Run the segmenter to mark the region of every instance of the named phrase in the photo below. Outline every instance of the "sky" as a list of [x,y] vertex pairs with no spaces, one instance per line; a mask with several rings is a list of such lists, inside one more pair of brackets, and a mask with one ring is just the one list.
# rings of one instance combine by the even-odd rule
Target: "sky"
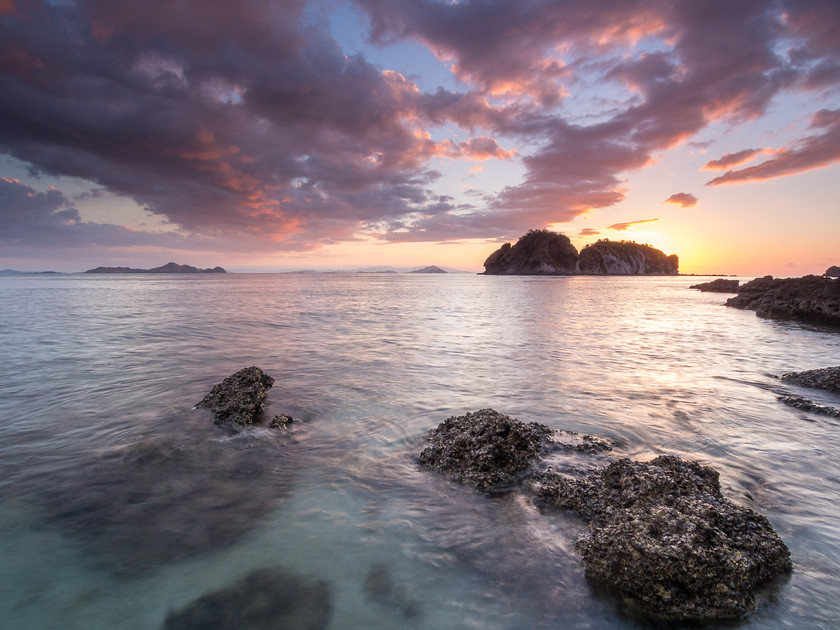
[[601,238],[643,242],[680,257],[680,272],[794,276],[822,272],[840,261],[840,7],[838,0],[574,0],[41,0],[0,0],[0,269],[80,271],[97,266],[155,267],[170,262],[242,271],[439,266],[477,272],[493,250],[533,229],[548,228],[566,234],[578,249]]

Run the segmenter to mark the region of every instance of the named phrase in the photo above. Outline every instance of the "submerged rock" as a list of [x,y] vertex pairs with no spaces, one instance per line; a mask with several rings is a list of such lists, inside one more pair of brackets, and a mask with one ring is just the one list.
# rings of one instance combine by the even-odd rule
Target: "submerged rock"
[[287,414],[278,414],[270,421],[268,426],[272,428],[277,428],[286,429],[291,424],[295,422],[295,419],[291,416]]
[[738,291],[738,295],[727,300],[726,305],[741,309],[754,310],[757,316],[771,319],[792,320],[840,327],[840,282],[824,277],[811,275],[799,278],[774,279],[771,275],[755,279],[741,286]]
[[693,285],[688,288],[697,289],[703,292],[737,293],[739,288],[740,280],[734,279],[729,279],[719,278],[712,281]]
[[543,424],[521,422],[489,408],[456,417],[451,417],[429,432],[428,438],[430,443],[420,454],[418,460],[421,466],[447,474],[460,482],[472,485],[483,491],[487,491],[499,486],[511,485],[521,480],[537,460],[541,450],[551,442],[551,429]]
[[806,387],[829,390],[835,393],[840,393],[840,366],[835,366],[799,372],[786,373],[780,377],[782,381]]
[[409,593],[407,588],[397,580],[390,565],[383,563],[375,563],[370,568],[365,578],[363,589],[367,599],[385,607],[396,609],[406,618],[416,618],[421,611],[419,604]]
[[331,610],[331,598],[328,585],[324,580],[300,577],[277,569],[260,569],[252,572],[236,584],[203,596],[176,612],[169,614],[163,626],[164,630],[271,630],[279,628],[293,628],[297,630],[321,630],[328,627]]
[[777,400],[787,405],[798,409],[832,417],[840,417],[840,409],[825,405],[819,404],[807,398],[795,396],[778,396]]
[[228,422],[240,426],[252,424],[256,415],[264,409],[263,403],[274,382],[273,378],[262,371],[259,367],[251,366],[240,370],[213,387],[209,393],[196,405],[211,409],[216,423]]

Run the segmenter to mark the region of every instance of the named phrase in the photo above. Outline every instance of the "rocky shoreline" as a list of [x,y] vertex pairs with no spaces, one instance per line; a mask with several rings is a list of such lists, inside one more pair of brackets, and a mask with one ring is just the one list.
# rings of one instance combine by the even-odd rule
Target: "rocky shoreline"
[[739,287],[736,296],[728,299],[725,304],[736,308],[756,311],[757,316],[770,319],[797,321],[840,328],[840,281],[820,276],[810,275],[799,278],[774,278],[770,276],[755,279]]
[[545,457],[568,449],[588,453],[610,450],[608,442],[591,435],[570,444],[544,424],[520,422],[489,408],[447,419],[427,435],[428,443],[418,457],[419,465],[486,492],[523,491],[546,515],[558,510],[571,511],[590,523],[588,531],[577,543],[588,581],[628,596],[652,616],[670,619],[703,621],[740,618],[755,608],[755,587],[792,570],[789,551],[764,516],[723,497],[717,471],[698,463],[666,455],[645,463],[620,458],[606,466],[589,471],[543,467]]

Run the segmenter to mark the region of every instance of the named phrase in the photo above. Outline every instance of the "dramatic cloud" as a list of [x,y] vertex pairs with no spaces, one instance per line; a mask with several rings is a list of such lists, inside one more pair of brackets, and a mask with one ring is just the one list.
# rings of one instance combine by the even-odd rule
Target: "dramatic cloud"
[[765,149],[747,149],[738,152],[725,154],[721,158],[707,162],[703,169],[706,170],[726,170],[751,161],[759,154],[764,153]]
[[[351,6],[368,17],[372,44],[412,41],[426,46],[455,74],[457,88],[422,91],[404,68],[374,65],[364,56],[343,50],[324,15],[335,8],[328,0],[245,0],[236,3],[148,0],[0,1],[0,151],[21,160],[42,177],[62,175],[92,182],[112,195],[128,197],[179,230],[132,236],[153,243],[217,241],[244,251],[301,250],[369,235],[392,241],[514,238],[530,228],[568,221],[592,210],[611,207],[626,198],[626,175],[649,164],[658,153],[693,137],[713,121],[741,122],[762,115],[775,96],[785,90],[823,89],[840,84],[837,2],[811,0],[668,2],[664,0],[599,0],[594,2],[389,0],[352,0]],[[15,200],[15,218],[4,225],[4,238],[34,239],[59,233],[96,235],[95,242],[130,240],[126,227],[84,223],[67,203],[50,208],[54,198],[30,204]],[[837,161],[837,125],[822,111],[813,123],[820,131],[760,165],[721,176],[713,184],[789,174]],[[455,160],[471,163],[499,160],[515,165],[517,176],[467,197],[453,198],[439,169]],[[743,151],[717,161],[723,169],[738,166],[747,156]]]
[[655,219],[641,220],[619,223],[608,226],[608,229],[619,231],[626,231],[630,227],[634,225],[655,222],[660,219],[656,218]]
[[840,110],[821,110],[812,118],[811,129],[822,129],[823,133],[807,137],[790,147],[777,151],[773,157],[757,165],[727,172],[706,184],[715,186],[723,184],[762,180],[800,173],[840,161]]
[[662,203],[670,203],[678,205],[684,208],[692,207],[697,205],[698,201],[694,195],[687,193],[680,192],[672,195]]

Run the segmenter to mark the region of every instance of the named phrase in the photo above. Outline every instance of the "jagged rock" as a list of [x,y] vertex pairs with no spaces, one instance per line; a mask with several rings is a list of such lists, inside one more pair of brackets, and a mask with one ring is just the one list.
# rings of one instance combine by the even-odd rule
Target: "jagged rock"
[[549,471],[536,476],[536,502],[540,507],[570,509],[591,521],[589,533],[578,542],[588,580],[613,588],[637,600],[648,611],[671,618],[688,619],[717,619],[739,617],[754,609],[754,587],[792,569],[789,551],[764,517],[749,509],[735,504],[722,497],[717,470],[672,456],[662,456],[646,463],[622,459],[581,479],[569,478]]
[[633,242],[619,241],[611,241],[604,239],[585,247],[580,253],[578,264],[579,273],[589,275],[673,275],[678,273],[679,260],[676,255],[667,256],[663,252],[648,245],[644,245]]
[[737,293],[739,287],[740,281],[736,279],[727,279],[719,278],[712,281],[689,286],[692,289],[697,289],[703,292]]
[[782,382],[787,382],[806,387],[829,390],[836,393],[840,393],[840,366],[836,366],[804,371],[787,373],[781,376]]
[[232,629],[253,630],[272,630],[278,628],[293,628],[297,630],[320,630],[328,628],[332,605],[328,584],[322,579],[306,578],[275,569],[257,569],[230,587],[204,595],[179,611],[169,614],[163,626],[163,630],[228,630]]
[[840,409],[825,405],[819,404],[804,397],[792,396],[777,396],[777,400],[787,405],[798,409],[832,417],[840,417]]
[[840,266],[835,265],[828,268],[824,274],[825,276],[833,278],[840,278]]
[[727,300],[725,305],[742,309],[755,310],[757,316],[773,319],[792,320],[840,327],[840,282],[831,279],[813,275],[799,278],[774,279],[771,275],[755,279],[741,286],[738,291],[738,295]]
[[240,370],[212,388],[211,391],[195,406],[208,408],[213,411],[214,420],[217,424],[227,422],[240,426],[252,424],[256,415],[263,410],[264,406],[263,402],[275,380],[254,365]]
[[575,274],[577,270],[578,253],[567,236],[546,230],[532,230],[519,239],[515,245],[507,243],[489,256],[484,263],[486,275],[562,275]]
[[541,449],[551,442],[551,428],[537,423],[524,423],[491,409],[483,409],[475,412],[469,412],[463,416],[451,417],[429,432],[428,438],[430,443],[420,454],[418,460],[421,466],[447,474],[460,482],[472,485],[485,492],[500,486],[508,486],[520,481],[537,460]]
[[294,423],[295,419],[291,416],[287,414],[277,414],[269,423],[269,428],[279,428],[284,429],[288,428],[288,425]]

